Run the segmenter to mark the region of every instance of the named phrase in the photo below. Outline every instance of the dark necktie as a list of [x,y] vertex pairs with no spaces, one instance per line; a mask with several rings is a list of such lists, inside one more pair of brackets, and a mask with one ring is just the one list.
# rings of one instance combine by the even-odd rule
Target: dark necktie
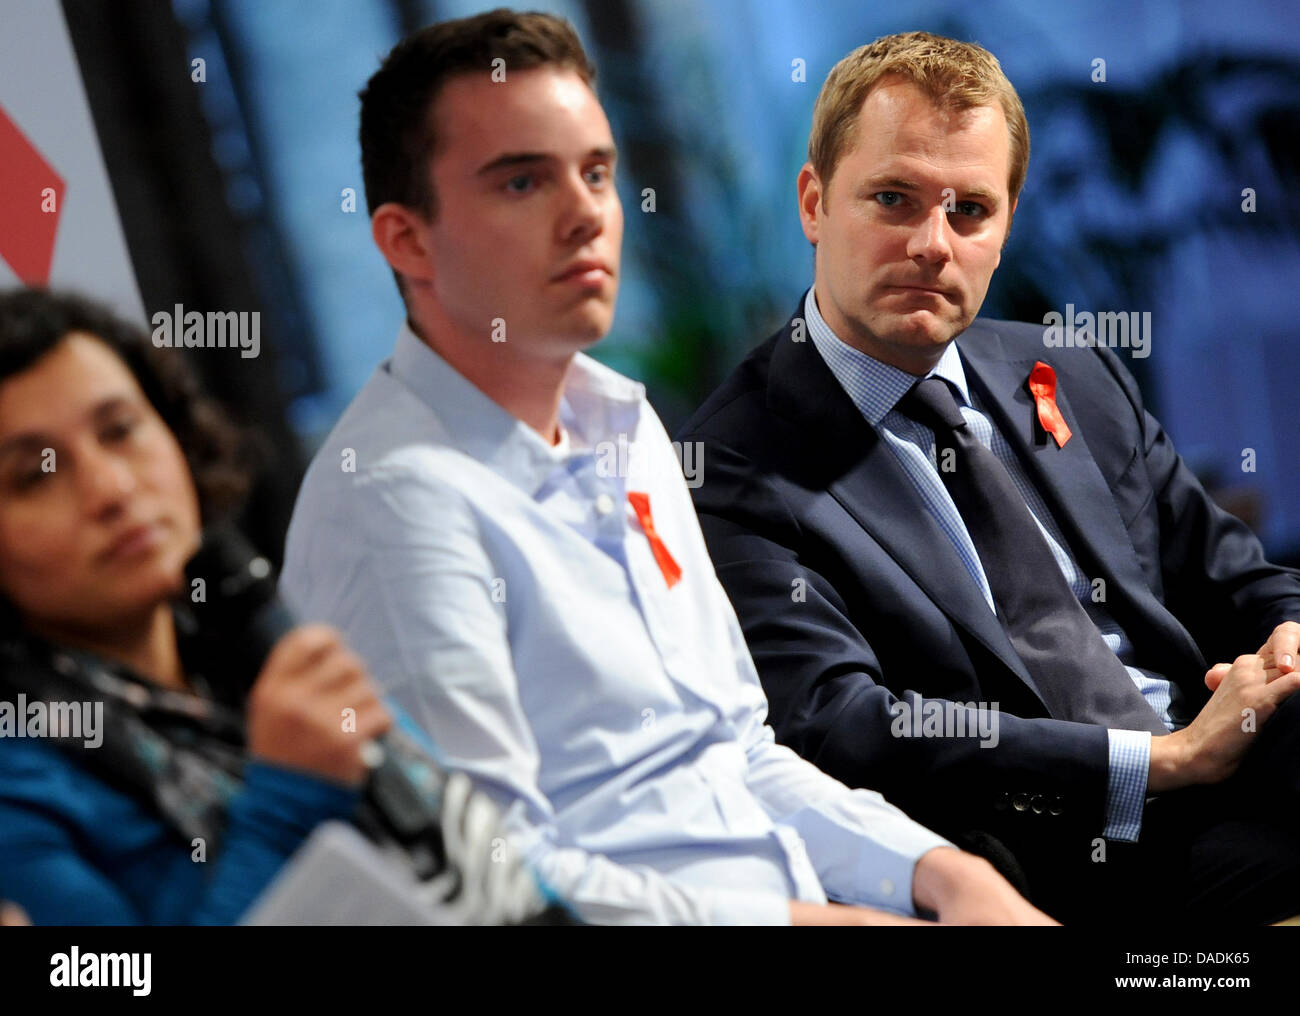
[[969,430],[946,380],[932,376],[919,382],[897,404],[898,411],[934,430],[939,473],[973,541],[1004,628],[1054,718],[1099,724],[1110,728],[1168,732],[1074,595],[1038,526],[1003,464]]

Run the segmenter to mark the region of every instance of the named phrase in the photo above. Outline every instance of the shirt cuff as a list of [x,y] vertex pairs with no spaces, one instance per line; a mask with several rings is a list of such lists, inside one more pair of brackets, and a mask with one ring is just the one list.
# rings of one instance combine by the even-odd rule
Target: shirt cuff
[[1150,765],[1150,740],[1152,735],[1148,732],[1110,729],[1108,733],[1109,767],[1104,838],[1125,842],[1137,842],[1140,833]]
[[904,916],[917,917],[912,888],[916,865],[925,854],[938,847],[955,847],[949,841],[918,826],[916,834],[911,837],[906,850],[902,852],[883,848],[871,843],[863,853],[853,899],[836,899],[836,901],[883,910]]

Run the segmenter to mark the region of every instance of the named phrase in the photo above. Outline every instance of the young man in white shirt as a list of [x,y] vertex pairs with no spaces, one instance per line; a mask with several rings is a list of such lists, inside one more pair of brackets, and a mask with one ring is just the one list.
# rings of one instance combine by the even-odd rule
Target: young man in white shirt
[[600,923],[895,923],[918,915],[959,923],[1048,923],[984,860],[962,853],[867,790],[850,790],[773,741],[765,699],[733,611],[714,574],[671,443],[638,385],[581,354],[610,328],[617,289],[623,216],[613,181],[616,153],[609,125],[592,89],[594,72],[570,25],[551,16],[498,11],[421,30],[397,45],[362,94],[362,150],[373,237],[398,278],[408,313],[394,352],[357,396],[311,464],[291,523],[282,587],[301,616],[337,625],[393,698],[429,732],[448,766],[465,771],[508,810],[514,843],[547,886],[583,920]]

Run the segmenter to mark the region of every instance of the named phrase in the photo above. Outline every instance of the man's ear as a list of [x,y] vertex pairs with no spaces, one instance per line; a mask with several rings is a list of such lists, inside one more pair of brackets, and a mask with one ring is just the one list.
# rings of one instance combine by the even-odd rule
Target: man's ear
[[802,229],[809,242],[815,246],[819,239],[819,222],[826,212],[822,205],[823,189],[821,182],[811,163],[805,163],[798,175],[797,184],[798,203]]
[[1004,250],[1009,241],[1009,237],[1015,213],[1018,203],[1018,196],[1011,202],[1008,214],[1008,220],[1003,242],[999,250],[999,262],[1001,250]]
[[371,216],[372,237],[376,246],[394,271],[413,281],[433,281],[433,268],[428,233],[430,224],[414,210],[396,202],[388,202],[378,207]]

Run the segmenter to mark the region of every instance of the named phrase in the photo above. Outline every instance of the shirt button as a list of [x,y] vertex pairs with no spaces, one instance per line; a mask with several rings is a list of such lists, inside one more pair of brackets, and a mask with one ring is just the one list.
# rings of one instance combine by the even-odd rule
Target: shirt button
[[895,888],[894,884],[890,878],[882,878],[880,884],[880,889],[883,896],[890,897],[894,894]]
[[612,497],[607,493],[600,493],[595,500],[595,509],[598,514],[602,516],[607,516],[614,510],[614,502]]

